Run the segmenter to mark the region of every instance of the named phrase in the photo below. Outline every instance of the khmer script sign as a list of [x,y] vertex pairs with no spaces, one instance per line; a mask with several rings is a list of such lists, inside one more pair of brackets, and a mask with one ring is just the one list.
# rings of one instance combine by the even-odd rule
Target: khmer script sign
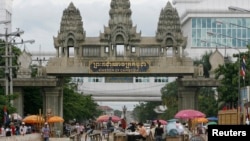
[[147,72],[149,69],[149,64],[147,62],[143,61],[138,62],[132,61],[95,61],[90,63],[90,70],[93,72]]

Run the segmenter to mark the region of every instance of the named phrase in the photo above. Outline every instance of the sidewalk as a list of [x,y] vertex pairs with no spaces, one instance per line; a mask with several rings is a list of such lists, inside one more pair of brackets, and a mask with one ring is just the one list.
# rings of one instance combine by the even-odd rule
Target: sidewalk
[[[41,139],[41,134],[37,133],[32,133],[34,134],[27,134],[24,136],[19,135],[17,136],[4,137],[0,137],[0,141],[40,141]],[[70,138],[56,138],[52,137],[51,136],[50,141],[70,141]],[[102,135],[102,141],[109,141],[113,141],[113,134],[111,133],[109,137],[109,140],[106,137],[105,139]],[[86,133],[84,133],[81,138],[81,141],[85,141],[90,141],[90,139],[88,136],[87,140],[85,140],[85,137]]]

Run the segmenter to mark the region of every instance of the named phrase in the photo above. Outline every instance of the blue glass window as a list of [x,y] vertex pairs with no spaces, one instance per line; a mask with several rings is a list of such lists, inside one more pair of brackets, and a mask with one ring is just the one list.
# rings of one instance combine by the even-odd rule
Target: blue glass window
[[[207,17],[209,18],[193,18],[192,21],[192,47],[216,47],[225,45],[226,46],[237,47],[241,47],[239,48],[245,47],[248,43],[242,40],[250,40],[250,18],[213,18]],[[201,43],[201,39],[203,40],[207,40],[208,42],[204,44],[205,43]],[[209,36],[208,36],[207,32],[211,32],[214,34]]]
[[196,18],[193,18],[192,21],[192,28],[196,28]]

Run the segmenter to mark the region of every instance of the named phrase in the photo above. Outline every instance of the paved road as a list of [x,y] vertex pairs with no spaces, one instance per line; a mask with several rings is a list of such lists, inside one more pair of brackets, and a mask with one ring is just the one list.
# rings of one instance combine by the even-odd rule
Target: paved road
[[[107,138],[107,137],[102,136],[102,141],[108,141],[113,141],[113,134],[111,133],[110,137],[109,135],[109,140]],[[81,139],[83,139],[81,141],[90,141],[90,139],[91,138],[87,137],[87,140],[85,140],[86,133],[84,133]],[[96,131],[99,132],[101,133],[101,131]]]

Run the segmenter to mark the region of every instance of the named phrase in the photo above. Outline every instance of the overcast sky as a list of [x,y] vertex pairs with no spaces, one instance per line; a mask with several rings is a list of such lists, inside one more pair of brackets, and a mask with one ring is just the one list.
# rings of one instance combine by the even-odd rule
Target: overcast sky
[[[74,3],[75,7],[79,9],[81,13],[83,23],[83,27],[86,32],[86,36],[90,37],[91,36],[98,37],[100,32],[103,32],[104,26],[108,26],[109,15],[110,5],[111,0],[14,0],[13,3],[12,31],[15,31],[15,28],[19,28],[25,31],[22,37],[25,40],[35,39],[35,43],[31,45],[26,43],[26,49],[31,52],[35,51],[40,52],[55,51],[53,44],[53,36],[56,37],[60,27],[61,18],[64,10],[69,6],[70,2]],[[143,36],[154,36],[157,26],[158,19],[160,14],[160,10],[166,6],[167,2],[173,0],[130,0],[132,12],[132,17],[133,25],[137,27],[137,32],[141,31]]]
[[[111,0],[14,0],[13,3],[12,31],[15,31],[17,27],[25,31],[22,36],[23,40],[29,40],[34,39],[36,43],[32,44],[26,44],[26,50],[30,52],[55,52],[53,44],[53,36],[56,37],[60,27],[61,18],[64,10],[69,6],[70,2],[73,2],[76,8],[80,10],[82,18],[83,23],[83,27],[86,32],[86,37],[98,37],[100,32],[103,32],[104,26],[108,26],[109,15],[110,5]],[[132,14],[131,18],[134,26],[137,26],[137,32],[142,32],[142,36],[155,36],[155,32],[157,28],[157,25],[161,9],[162,9],[166,6],[167,2],[173,0],[130,0],[131,6]],[[104,105],[108,105],[115,109],[121,110],[123,105],[127,105],[128,110],[132,110],[134,106],[138,102],[127,102],[129,103],[121,102],[117,103],[113,102],[101,102],[98,104]],[[19,46],[23,50],[24,46]]]

